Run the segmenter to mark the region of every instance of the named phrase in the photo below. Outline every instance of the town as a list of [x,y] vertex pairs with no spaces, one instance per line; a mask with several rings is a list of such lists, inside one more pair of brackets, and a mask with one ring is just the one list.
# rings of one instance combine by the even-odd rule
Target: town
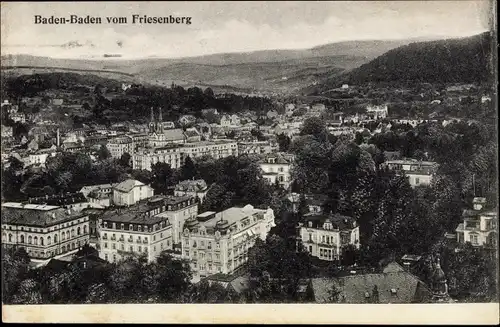
[[[22,21],[24,30],[2,43],[0,96],[2,185],[1,204],[3,304],[10,305],[39,305],[106,304],[451,304],[498,302],[498,120],[495,64],[496,37],[487,27],[488,1],[385,3],[334,2],[242,3],[235,10],[230,2],[163,3],[127,4],[123,10],[118,3],[82,7],[78,22],[87,16],[88,25],[59,20],[67,13],[79,13],[75,4],[65,3],[56,11],[49,6],[9,4],[9,15],[2,14],[2,25],[16,26]],[[114,24],[100,24],[99,17],[109,17]],[[338,321],[334,311],[325,321]]]
[[[88,91],[95,102],[89,106],[89,97],[57,88],[44,90],[36,95],[2,100],[2,163],[3,167],[2,244],[7,253],[7,294],[13,302],[101,303],[131,299],[138,301],[286,302],[401,303],[477,300],[484,301],[494,288],[486,283],[485,266],[497,245],[495,190],[488,179],[488,163],[492,163],[492,133],[484,122],[464,115],[455,118],[435,113],[443,102],[476,106],[487,112],[492,99],[473,86],[448,87],[446,97],[431,92],[425,107],[433,113],[402,117],[392,110],[393,104],[347,105],[344,112],[331,102],[271,99],[274,108],[266,112],[250,110],[228,113],[212,107],[181,116],[175,121],[162,119],[169,114],[162,106],[150,107],[148,122],[125,121],[108,125],[84,123],[73,112],[85,112],[88,122],[100,118],[90,109],[108,94]],[[133,86],[122,84],[112,96],[126,98]],[[342,85],[340,93],[360,92],[355,86]],[[211,90],[190,91],[218,99]],[[155,284],[141,287],[143,278],[155,278]],[[464,285],[466,276],[474,276],[474,284]],[[49,299],[41,299],[41,293],[47,287]],[[462,165],[470,167],[455,174]]]

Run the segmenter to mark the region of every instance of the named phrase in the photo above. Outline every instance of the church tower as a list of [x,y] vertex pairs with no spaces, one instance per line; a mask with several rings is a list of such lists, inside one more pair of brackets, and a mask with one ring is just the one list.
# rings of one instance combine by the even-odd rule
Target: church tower
[[453,302],[448,293],[448,286],[446,277],[444,272],[441,267],[440,263],[440,259],[438,255],[433,265],[433,269],[431,285],[432,297],[432,302]]
[[158,128],[158,132],[163,133],[163,128],[162,113],[162,109],[161,107],[157,108],[159,109],[159,115]]
[[152,106],[151,108],[151,114],[149,126],[150,133],[156,132],[155,131],[155,125],[154,114],[154,110]]

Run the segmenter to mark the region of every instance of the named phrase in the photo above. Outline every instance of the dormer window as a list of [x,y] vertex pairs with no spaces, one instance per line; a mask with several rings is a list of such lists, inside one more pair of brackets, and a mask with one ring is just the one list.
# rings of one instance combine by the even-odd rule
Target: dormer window
[[121,230],[124,230],[124,224],[122,222],[121,226]]

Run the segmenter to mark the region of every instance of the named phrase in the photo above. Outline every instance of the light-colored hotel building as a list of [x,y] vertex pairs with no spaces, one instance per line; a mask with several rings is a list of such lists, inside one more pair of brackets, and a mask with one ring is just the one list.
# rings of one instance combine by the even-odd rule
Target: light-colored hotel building
[[206,212],[186,221],[182,238],[182,258],[190,260],[193,273],[193,281],[217,273],[230,274],[247,262],[248,258],[248,249],[253,246],[257,238],[265,239],[271,228],[275,226],[273,209],[257,209],[250,205],[243,207],[233,207],[218,213],[212,212]]
[[111,262],[116,262],[130,255],[146,255],[149,263],[154,261],[161,252],[173,249],[177,231],[177,224],[184,224],[183,217],[196,216],[197,205],[196,200],[192,197],[155,196],[130,207],[116,208],[106,211],[98,220],[99,248],[100,257]]
[[46,261],[54,257],[64,255],[76,251],[85,244],[89,242],[89,219],[88,215],[74,212],[74,211],[57,206],[30,204],[26,204],[14,202],[2,203],[2,245],[6,247],[23,247],[33,261],[38,262]]

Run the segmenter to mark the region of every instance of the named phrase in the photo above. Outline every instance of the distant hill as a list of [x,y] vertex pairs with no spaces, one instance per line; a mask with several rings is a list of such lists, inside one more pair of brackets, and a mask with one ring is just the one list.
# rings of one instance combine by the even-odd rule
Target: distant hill
[[476,83],[487,82],[492,75],[491,58],[491,36],[488,32],[470,37],[426,42],[418,42],[393,49],[369,62],[362,65],[342,75],[328,80],[316,88],[322,91],[337,87],[344,83],[358,85],[381,82],[388,83],[413,83],[417,82],[438,83]]
[[150,58],[131,60],[119,58],[104,58],[96,60],[84,59],[64,59],[32,56],[28,55],[13,55],[1,56],[1,67],[23,66],[28,67],[44,67],[68,69],[76,71],[83,71],[87,70],[101,74],[131,74],[145,82],[167,85],[173,82],[182,85],[209,85],[220,88],[231,86],[239,89],[264,90],[285,92],[299,89],[308,85],[320,83],[326,79],[357,67],[382,54],[389,50],[411,42],[412,40],[370,40],[366,41],[353,41],[333,43],[308,49],[294,50],[269,50],[239,53],[228,53],[172,59]]

